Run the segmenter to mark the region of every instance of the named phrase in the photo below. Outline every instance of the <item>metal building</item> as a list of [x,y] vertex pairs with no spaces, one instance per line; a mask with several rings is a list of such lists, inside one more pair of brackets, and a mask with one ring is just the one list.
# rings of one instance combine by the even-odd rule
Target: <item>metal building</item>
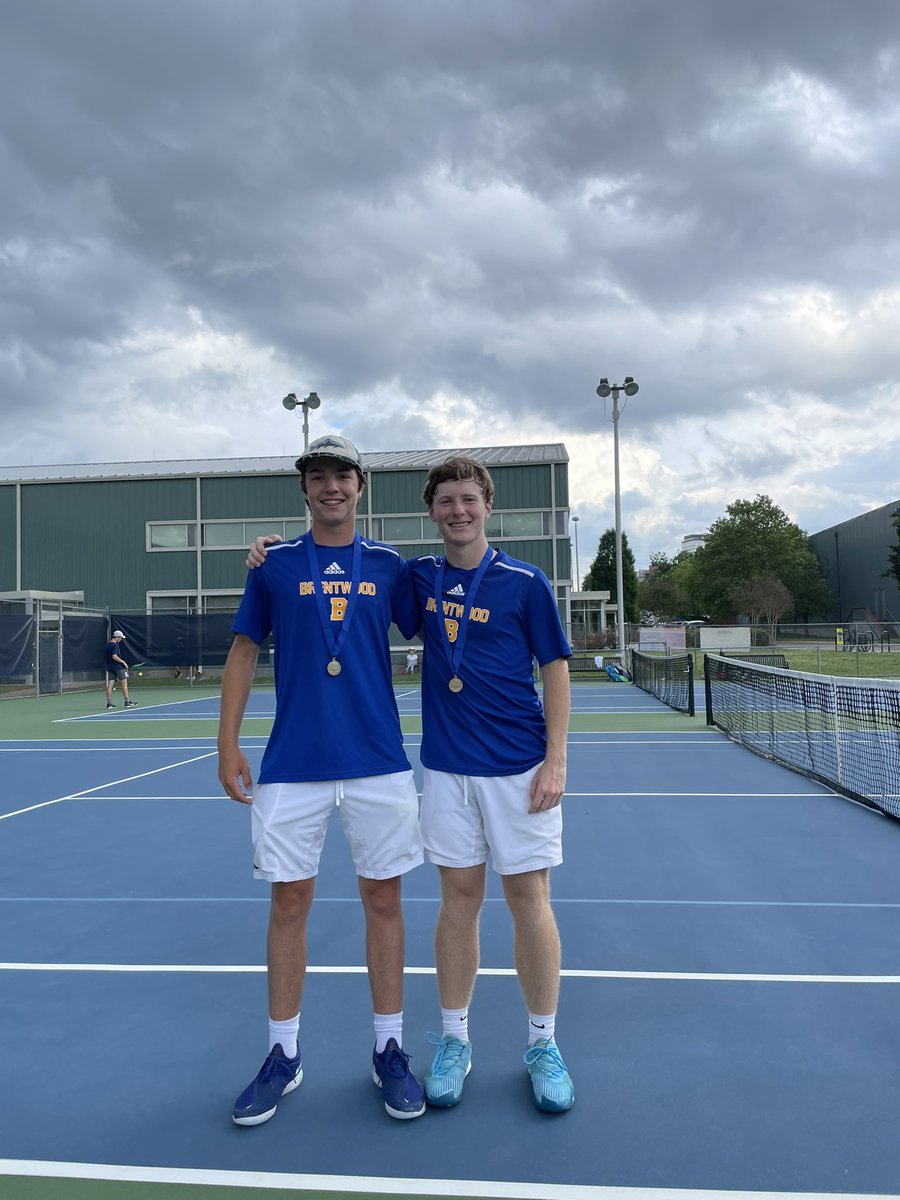
[[900,508],[898,500],[811,535],[810,544],[819,562],[822,574],[831,589],[836,603],[830,619],[836,621],[852,621],[866,614],[875,621],[900,625],[900,588],[894,578],[884,575],[889,568],[888,558],[892,547],[898,543],[898,533],[892,518]]
[[[258,534],[274,532],[291,539],[306,530],[305,508],[293,457],[98,464],[0,469],[0,593],[83,591],[86,607],[147,612],[214,612],[234,609],[244,588],[246,547]],[[562,444],[369,453],[362,456],[368,484],[360,504],[358,527],[362,534],[396,545],[407,558],[440,549],[441,544],[420,500],[428,468],[456,452],[484,462],[493,477],[497,493],[487,532],[491,542],[517,558],[534,563],[550,578],[565,627],[569,630],[572,559],[569,536],[568,456]]]

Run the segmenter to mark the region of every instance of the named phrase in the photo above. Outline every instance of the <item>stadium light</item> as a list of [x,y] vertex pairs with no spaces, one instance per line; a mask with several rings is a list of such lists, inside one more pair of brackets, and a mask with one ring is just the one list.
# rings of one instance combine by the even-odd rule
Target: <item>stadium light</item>
[[304,453],[308,448],[309,436],[308,413],[310,409],[316,409],[321,406],[321,401],[316,392],[312,392],[303,400],[298,400],[296,393],[290,393],[283,398],[282,405],[286,410],[291,411],[300,406],[303,411],[303,429]]
[[614,429],[614,479],[617,612],[617,645],[624,664],[626,649],[624,604],[620,481],[618,421],[620,415],[619,402],[620,392],[624,392],[627,398],[635,395],[640,388],[632,376],[625,376],[623,384],[610,384],[608,378],[602,377],[596,391],[598,397],[605,399],[612,397],[612,421]]

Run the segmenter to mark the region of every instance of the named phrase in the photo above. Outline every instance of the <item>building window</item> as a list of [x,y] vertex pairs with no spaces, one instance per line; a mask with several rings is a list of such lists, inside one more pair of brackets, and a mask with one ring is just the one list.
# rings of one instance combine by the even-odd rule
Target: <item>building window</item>
[[195,594],[163,594],[157,595],[149,594],[148,599],[148,608],[151,614],[172,613],[193,613],[196,600]]
[[242,592],[233,593],[207,594],[203,596],[203,612],[208,613],[236,612],[240,604]]
[[147,526],[147,550],[187,550],[196,548],[196,522],[171,522],[163,523],[149,522]]
[[422,518],[418,516],[397,517],[393,516],[386,516],[381,520],[382,527],[381,540],[389,543],[402,542],[422,542]]
[[291,540],[301,535],[305,531],[306,523],[303,518],[263,518],[259,519],[236,521],[204,521],[202,535],[204,549],[245,549],[258,537],[274,533],[285,540]]
[[545,532],[543,518],[544,514],[540,512],[507,512],[501,514],[502,524],[502,537],[520,537],[543,536]]

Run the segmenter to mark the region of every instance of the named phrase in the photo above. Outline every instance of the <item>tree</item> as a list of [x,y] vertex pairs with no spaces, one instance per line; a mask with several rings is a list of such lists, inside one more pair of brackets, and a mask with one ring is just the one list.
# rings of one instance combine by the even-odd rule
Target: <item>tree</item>
[[883,573],[883,577],[892,578],[900,585],[900,507],[892,514],[892,520],[898,536],[897,544],[890,548],[888,559],[889,569]]
[[[608,529],[600,538],[596,557],[584,581],[584,590],[609,590],[611,599],[617,601],[616,574],[615,529]],[[622,565],[625,621],[636,624],[638,620],[638,607],[637,600],[638,584],[633,555],[627,541],[627,535],[622,534]]]
[[769,627],[769,644],[774,645],[775,641],[777,620],[785,613],[792,610],[794,602],[791,594],[780,580],[772,576],[767,576],[732,585],[731,597],[737,609],[748,617],[753,625],[758,625],[764,618]]
[[688,594],[678,581],[674,570],[652,571],[638,586],[638,604],[641,611],[653,613],[660,621],[668,621],[685,611],[688,604]]
[[692,572],[695,588],[694,599],[700,603],[704,612],[716,620],[732,618],[736,611],[732,593],[733,586],[767,577],[778,579],[793,598],[794,611],[805,615],[830,613],[833,603],[831,593],[821,575],[818,562],[810,546],[807,534],[795,524],[766,495],[757,495],[753,501],[738,500],[727,507],[727,517],[721,518],[712,525],[704,545],[693,554]]

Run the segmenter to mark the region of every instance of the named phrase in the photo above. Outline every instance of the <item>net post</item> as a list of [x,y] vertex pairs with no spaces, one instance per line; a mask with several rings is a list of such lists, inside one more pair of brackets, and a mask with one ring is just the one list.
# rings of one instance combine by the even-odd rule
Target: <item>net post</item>
[[693,655],[689,654],[687,663],[688,667],[688,692],[689,696],[688,715],[692,718],[695,714],[694,678],[693,661]]
[[706,718],[706,724],[710,726],[715,726],[713,710],[712,693],[710,673],[709,658],[709,654],[704,654],[703,659],[704,683]]
[[837,782],[840,787],[843,783],[843,778],[841,748],[841,734],[837,690],[838,686],[836,677],[833,677],[831,691],[832,696],[835,742],[835,755]]

